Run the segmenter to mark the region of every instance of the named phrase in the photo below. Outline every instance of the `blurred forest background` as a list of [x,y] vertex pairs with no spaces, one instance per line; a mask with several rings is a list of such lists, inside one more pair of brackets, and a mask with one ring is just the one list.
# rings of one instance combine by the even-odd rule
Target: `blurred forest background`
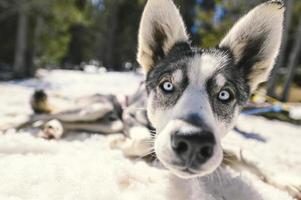
[[[0,80],[31,77],[38,68],[52,68],[75,69],[83,70],[84,66],[89,65],[106,68],[106,70],[115,71],[135,70],[138,66],[136,62],[137,34],[140,19],[146,0],[0,0]],[[181,11],[195,45],[202,47],[214,47],[238,18],[263,0],[175,0]],[[301,0],[286,0],[287,8],[285,25],[286,33],[284,38],[282,51],[271,80],[268,84],[268,90],[270,95],[286,101],[291,87],[301,86],[301,75],[299,66],[301,62]],[[279,90],[279,85],[284,85]]]

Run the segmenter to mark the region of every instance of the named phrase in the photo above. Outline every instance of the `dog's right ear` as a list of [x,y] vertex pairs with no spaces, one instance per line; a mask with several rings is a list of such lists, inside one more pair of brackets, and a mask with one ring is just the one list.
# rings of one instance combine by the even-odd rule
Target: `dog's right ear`
[[285,7],[281,0],[271,0],[257,6],[237,22],[222,41],[219,46],[221,48],[230,50],[233,55],[235,65],[238,67],[237,70],[241,70],[241,75],[245,77],[250,87],[251,91],[254,91],[257,87],[259,83],[266,81],[273,67],[280,48],[281,40],[282,42],[283,24]]
[[147,72],[158,63],[161,59],[165,57],[174,45],[178,42],[188,42],[189,38],[187,32],[186,34],[186,29],[179,11],[175,5],[172,0],[148,0],[142,16],[139,32],[139,40],[137,60],[143,68],[145,72]]

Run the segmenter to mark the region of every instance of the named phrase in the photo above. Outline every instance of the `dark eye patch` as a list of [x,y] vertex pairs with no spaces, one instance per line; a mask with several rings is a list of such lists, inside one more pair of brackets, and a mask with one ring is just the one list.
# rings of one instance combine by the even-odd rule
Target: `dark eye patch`
[[[239,70],[234,70],[236,69],[229,61],[229,65],[224,67],[216,72],[211,78],[207,80],[206,85],[207,92],[210,99],[210,103],[213,111],[216,116],[221,120],[228,122],[232,120],[236,107],[241,108],[247,101],[249,97],[249,87],[244,78]],[[223,102],[219,101],[217,96],[222,89],[231,91],[233,96],[231,101]],[[218,75],[222,75],[226,81],[224,86],[219,86],[217,83],[216,78]]]
[[198,51],[190,46],[190,43],[184,42],[179,42],[174,45],[164,59],[160,60],[161,61],[149,71],[146,78],[146,88],[148,93],[150,93],[150,91],[155,89],[162,78],[166,76],[170,76],[177,70],[181,70],[185,73],[184,77],[187,73],[187,59],[191,58],[192,57],[196,54],[200,54],[203,52],[200,50]]
[[[187,69],[186,62],[185,58],[184,60],[180,60],[176,62],[171,63],[167,65],[159,66],[152,70],[148,75],[146,85],[148,92],[152,91],[154,93],[153,104],[154,107],[159,107],[163,109],[170,107],[176,104],[178,100],[182,95],[188,84],[189,83],[187,75]],[[169,80],[172,84],[173,82],[173,87],[174,87],[172,92],[164,92],[162,89],[162,85],[161,85],[165,80]],[[181,81],[176,83],[177,82],[172,81],[172,77],[174,73],[179,70],[180,70],[182,74],[182,79]]]
[[[215,72],[212,77],[207,80],[206,85],[208,95],[210,99],[210,102],[213,112],[218,119],[224,121],[228,123],[231,122],[237,108],[240,109],[244,106],[248,99],[250,95],[250,89],[246,79],[245,78],[244,73],[241,69],[236,66],[234,62],[234,58],[231,52],[227,49],[222,49],[218,48],[220,49],[215,49],[215,51],[220,51],[224,52],[224,54],[228,55],[228,60],[227,64],[220,69]],[[227,88],[233,91],[234,99],[226,103],[222,103],[217,100],[216,96],[219,91],[224,88]],[[217,85],[216,78],[218,75],[222,75],[226,81],[225,85],[222,87]]]

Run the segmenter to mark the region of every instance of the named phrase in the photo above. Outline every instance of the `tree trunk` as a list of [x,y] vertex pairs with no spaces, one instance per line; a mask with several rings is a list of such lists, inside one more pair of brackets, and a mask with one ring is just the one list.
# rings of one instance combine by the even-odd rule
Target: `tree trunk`
[[15,51],[14,66],[13,70],[15,78],[21,78],[25,77],[26,73],[26,68],[25,63],[27,43],[27,37],[28,21],[28,17],[26,13],[21,11],[20,11],[18,19],[17,31],[16,46]]
[[37,60],[39,56],[39,54],[41,50],[40,38],[42,34],[43,24],[43,18],[41,16],[37,16],[36,18],[36,22],[34,30],[33,48],[32,49],[32,60],[33,58],[32,66],[30,66],[29,73],[30,76],[33,76],[35,73],[37,65]]
[[272,72],[271,77],[268,83],[268,95],[271,96],[276,97],[275,90],[278,78],[280,68],[284,66],[283,65],[286,53],[286,49],[288,41],[288,37],[290,25],[292,20],[293,6],[294,1],[292,0],[286,0],[286,10],[284,24],[284,30],[285,30],[283,34],[281,50],[275,66],[273,71]]
[[301,20],[300,18],[297,32],[295,36],[295,40],[293,48],[289,58],[288,68],[288,72],[283,91],[282,98],[283,101],[288,101],[289,94],[290,92],[290,88],[297,68],[298,56],[301,50]]
[[113,66],[116,64],[115,61],[116,58],[114,58],[114,49],[116,48],[115,44],[116,40],[116,29],[118,25],[117,13],[119,5],[120,5],[120,0],[110,0],[111,2],[109,3],[110,8],[110,12],[108,22],[109,26],[108,27],[108,33],[106,45],[106,52],[105,63],[107,68],[110,69],[116,70],[119,66]]

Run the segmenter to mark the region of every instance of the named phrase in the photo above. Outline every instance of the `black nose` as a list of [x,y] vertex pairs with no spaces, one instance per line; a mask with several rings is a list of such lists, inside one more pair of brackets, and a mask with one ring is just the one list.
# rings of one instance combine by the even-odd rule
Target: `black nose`
[[213,133],[207,131],[203,131],[201,132],[186,134],[178,132],[172,135],[171,140],[172,149],[185,164],[188,167],[194,167],[198,168],[199,166],[200,165],[204,163],[211,158],[214,152],[215,140]]

